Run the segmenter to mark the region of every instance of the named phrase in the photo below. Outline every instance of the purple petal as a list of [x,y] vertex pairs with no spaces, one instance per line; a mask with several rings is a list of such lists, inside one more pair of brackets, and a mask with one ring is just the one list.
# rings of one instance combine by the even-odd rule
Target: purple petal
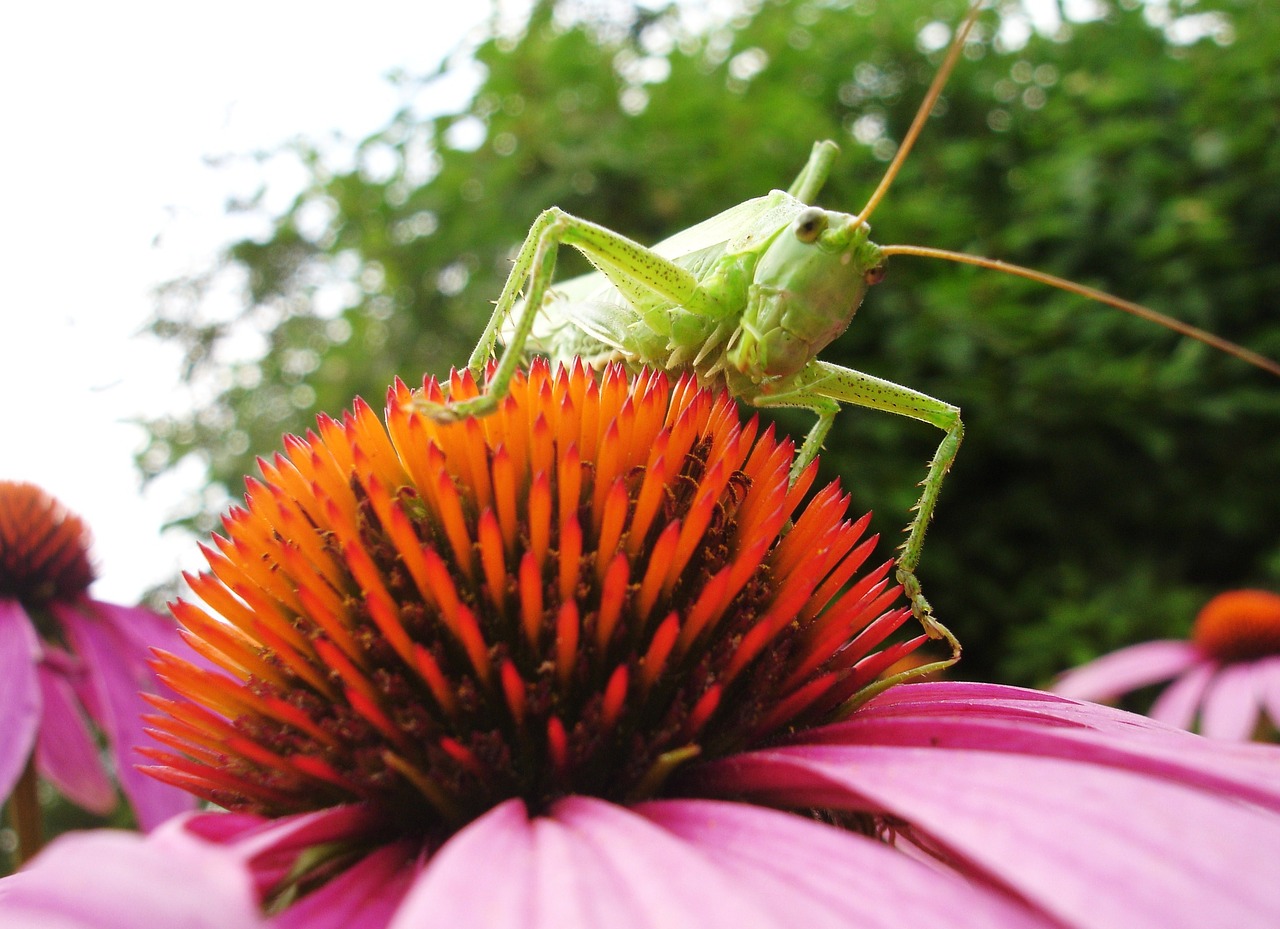
[[[494,929],[536,926],[531,917],[533,897],[532,829],[521,801],[513,800],[497,806],[453,836],[432,859],[406,897],[389,929],[419,929],[430,926],[473,926]],[[483,881],[483,876],[494,873],[497,868],[500,879]]]
[[30,758],[41,716],[41,700],[36,668],[40,652],[39,642],[25,612],[17,601],[0,598],[0,803],[7,799]]
[[[550,816],[530,820],[521,802],[513,800],[487,813],[450,839],[429,862],[390,928],[468,926],[521,929],[579,929],[583,927],[698,927],[702,929],[757,927],[764,929],[777,925],[743,899],[740,885],[700,856],[690,846],[641,817],[606,802],[578,798],[558,804]],[[477,893],[476,875],[489,872],[500,861],[501,880],[489,882]]]
[[1244,662],[1225,666],[1214,678],[1207,689],[1202,704],[1199,731],[1210,738],[1238,741],[1247,741],[1253,736],[1261,713],[1258,677],[1253,663]]
[[265,924],[258,912],[246,869],[227,851],[171,831],[150,836],[113,830],[67,834],[55,841],[23,871],[0,880],[0,924],[7,929],[154,929],[158,927],[182,927],[186,929],[251,929]]
[[368,806],[355,804],[323,808],[314,812],[269,819],[251,814],[215,813],[196,815],[186,819],[182,828],[209,841],[235,846],[245,858],[293,856],[314,846],[343,841],[384,828],[385,824]]
[[366,847],[386,830],[386,822],[367,806],[353,804],[272,819],[245,813],[216,812],[187,814],[170,821],[160,828],[178,828],[195,838],[225,847],[248,864],[256,887],[264,897],[272,892],[294,872],[301,856],[316,848],[334,843],[355,848]]
[[268,820],[255,814],[217,811],[209,813],[196,813],[183,818],[182,826],[184,830],[201,839],[212,843],[228,845],[233,844],[244,836],[259,831],[275,822],[287,822],[292,817],[284,817],[279,820]]
[[1096,701],[1109,701],[1138,688],[1170,678],[1184,671],[1201,659],[1200,653],[1187,641],[1162,640],[1143,643],[1115,651],[1063,674],[1050,689],[1055,693],[1077,699]]
[[1208,661],[1196,665],[1176,680],[1158,696],[1147,713],[1151,718],[1182,729],[1191,730],[1206,689],[1217,670],[1217,665]]
[[1084,703],[1041,692],[1003,686],[960,682],[903,685],[890,689],[863,707],[846,722],[802,733],[801,744],[864,744],[970,749],[1075,759],[1171,779],[1188,786],[1224,792],[1280,811],[1280,767],[1273,747],[1213,742],[1145,717],[1094,704]]
[[396,912],[418,871],[410,842],[402,842],[380,848],[346,869],[331,881],[288,908],[273,920],[272,929],[383,929]]
[[826,746],[761,752],[721,768],[721,788],[771,803],[881,811],[902,819],[946,849],[962,867],[980,878],[998,882],[1072,926],[1195,927],[1214,925],[1271,929],[1280,924],[1280,890],[1271,867],[1280,851],[1280,816],[1141,775],[1062,760],[951,750],[942,758],[936,750]]
[[[1152,749],[1163,730],[1172,748],[1189,749],[1188,781],[1209,776],[1208,752],[1193,750],[1196,743],[1221,751],[1222,745],[1143,721],[1133,726],[1136,759],[1149,758],[1164,770],[1160,777],[1119,765],[1112,734],[1104,730],[1096,747],[1077,737],[1077,755],[1017,754],[1008,738],[999,751],[944,747],[958,721],[933,713],[934,747],[851,743],[857,728],[844,723],[845,744],[798,745],[758,752],[706,765],[697,783],[700,788],[781,805],[842,808],[897,816],[952,857],[958,867],[983,880],[997,882],[1071,926],[1171,927],[1217,925],[1274,929],[1280,922],[1280,886],[1271,868],[1280,852],[1280,814],[1239,803],[1233,793],[1222,794],[1171,780],[1174,762]],[[1228,762],[1243,758],[1242,771],[1261,770],[1261,760],[1280,768],[1280,751],[1252,745],[1261,752],[1222,752]],[[1055,705],[1035,697],[1023,709],[1051,710]],[[995,693],[988,687],[974,690],[978,707]],[[1042,723],[1047,733],[1072,730],[1062,718],[1053,726]],[[1092,763],[1095,750],[1112,756],[1107,765]],[[960,741],[977,742],[976,731],[961,733]],[[900,696],[890,711],[906,716]],[[1087,705],[1064,702],[1060,706],[1088,711]],[[1013,699],[996,712],[1011,712]],[[1104,729],[1117,725],[1101,715]],[[1055,744],[1063,753],[1070,739]]]
[[150,658],[150,648],[160,648],[187,657],[191,651],[179,634],[176,622],[168,616],[159,614],[143,607],[130,607],[93,600],[96,610],[110,615],[113,624],[123,638],[129,641],[131,653]]
[[[746,894],[761,899],[781,925],[899,929],[904,926],[962,929],[966,927],[1044,925],[1046,921],[987,888],[911,858],[881,842],[797,816],[746,804],[709,801],[680,800],[645,803],[634,809],[690,844],[734,876]],[[947,899],[947,907],[938,907],[938,899]]]
[[[546,816],[530,819],[518,800],[502,805],[464,828],[441,848],[419,876],[389,928],[471,926],[546,929],[696,927],[700,929],[768,929],[772,927],[895,927],[1046,926],[1051,924],[990,889],[947,874],[871,839],[794,816],[741,804],[695,801],[669,801],[642,805],[634,810],[594,798],[573,797],[557,802]],[[478,875],[492,874],[499,867],[497,878],[477,885]]]
[[[241,824],[238,835],[227,835],[219,840],[236,849],[250,864],[259,887],[273,887],[291,872],[300,855],[313,848],[330,843],[353,842],[373,833],[382,823],[366,805],[347,805],[272,820],[240,815]],[[192,817],[187,826],[199,835],[210,824],[223,818],[219,813]]]
[[[752,887],[701,851],[696,845],[621,806],[592,798],[572,797],[554,805],[550,816],[534,820],[537,885],[537,926],[637,927],[696,926],[705,929],[738,929],[743,926],[780,927],[797,924],[780,918],[776,906],[764,906]],[[826,920],[813,925],[836,925]]]
[[[514,800],[488,813],[459,832],[429,861],[390,928],[441,926],[528,927],[532,929],[683,927],[738,929],[745,926],[765,928],[788,925],[759,904],[750,885],[709,858],[692,843],[625,808],[599,800],[573,797],[555,804],[549,815],[529,820],[522,804]],[[476,875],[485,873],[500,861],[502,880],[488,883],[477,893]]]
[[139,645],[136,630],[127,629],[127,624],[139,622],[138,610],[91,601],[75,606],[54,606],[55,612],[87,669],[99,714],[96,721],[106,736],[116,763],[116,774],[141,826],[149,830],[168,818],[194,808],[194,798],[139,771],[136,766],[140,759],[134,750],[137,745],[152,744],[140,717],[151,708],[139,697],[139,691],[156,691],[158,686],[147,662],[150,654]]
[[1259,664],[1259,672],[1260,686],[1262,690],[1262,700],[1274,729],[1280,730],[1280,655],[1262,660]]
[[118,797],[115,788],[104,769],[95,737],[85,719],[79,702],[71,685],[44,662],[37,669],[44,710],[37,745],[37,761],[40,772],[66,797],[86,810],[103,815],[116,808]]

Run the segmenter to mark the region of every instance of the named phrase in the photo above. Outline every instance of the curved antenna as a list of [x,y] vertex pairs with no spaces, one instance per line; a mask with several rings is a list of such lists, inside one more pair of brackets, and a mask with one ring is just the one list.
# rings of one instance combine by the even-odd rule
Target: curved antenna
[[857,217],[865,223],[888,190],[906,159],[955,67],[968,36],[983,6],[983,0],[976,0],[970,8],[954,37],[942,64],[936,73],[920,106],[902,142],[873,193]]
[[1049,274],[999,260],[931,247],[906,245],[881,246],[881,254],[886,257],[893,255],[908,255],[945,260],[999,271],[1031,280],[1100,302],[1194,339],[1274,375],[1280,378],[1280,363],[1231,341],[1139,304],[1119,298],[1105,292]]

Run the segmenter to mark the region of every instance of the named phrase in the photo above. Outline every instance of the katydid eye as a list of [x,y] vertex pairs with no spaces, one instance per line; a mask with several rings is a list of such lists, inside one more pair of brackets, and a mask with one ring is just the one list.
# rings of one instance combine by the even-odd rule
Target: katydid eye
[[864,274],[864,279],[867,285],[874,285],[880,283],[884,278],[886,274],[886,267],[883,262],[867,270]]
[[800,213],[795,222],[795,235],[800,242],[807,244],[815,242],[828,225],[826,212],[822,208],[810,207]]

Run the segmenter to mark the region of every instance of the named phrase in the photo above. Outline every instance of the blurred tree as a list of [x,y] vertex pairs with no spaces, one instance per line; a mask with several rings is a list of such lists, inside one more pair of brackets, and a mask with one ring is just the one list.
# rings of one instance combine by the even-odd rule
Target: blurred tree
[[[933,0],[767,0],[725,23],[694,27],[690,5],[632,12],[621,20],[542,0],[519,35],[493,37],[474,50],[485,76],[471,102],[459,113],[425,118],[409,107],[358,147],[355,167],[338,166],[321,145],[297,147],[311,182],[262,238],[237,242],[206,276],[175,282],[163,292],[153,331],[185,347],[190,378],[209,385],[210,401],[184,418],[150,422],[151,446],[139,459],[154,474],[198,453],[213,480],[237,492],[254,456],[278,448],[282,431],[304,431],[316,410],[340,412],[357,392],[377,402],[395,374],[412,382],[465,361],[531,220],[551,204],[649,242],[793,179],[815,138],[837,138],[845,149],[821,203],[853,212],[864,202],[911,118],[963,4]],[[962,405],[969,430],[925,549],[921,575],[939,614],[967,643],[965,674],[1028,683],[1126,640],[1184,632],[1199,602],[1225,586],[1280,584],[1280,384],[1232,359],[1106,308],[993,273],[900,257],[843,339],[823,356]],[[874,221],[876,242],[937,245],[1000,257],[1113,291],[1278,357],[1280,273],[1280,12],[1266,0],[1153,3],[1097,3],[1103,17],[1040,35],[1016,2],[986,16],[916,149]],[[823,459],[894,543],[939,434],[903,419],[851,409],[837,420]],[[242,309],[231,319],[212,317],[208,292],[226,279],[243,281]],[[251,330],[267,334],[260,356],[227,360]],[[809,425],[799,413],[780,419],[797,436]],[[585,268],[565,259],[562,274]]]

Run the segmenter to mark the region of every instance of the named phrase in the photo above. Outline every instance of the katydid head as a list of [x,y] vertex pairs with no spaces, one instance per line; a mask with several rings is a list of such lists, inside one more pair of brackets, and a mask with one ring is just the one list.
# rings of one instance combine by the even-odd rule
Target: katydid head
[[[864,208],[856,216],[811,206],[799,211],[788,229],[776,234],[755,267],[748,306],[727,356],[731,366],[754,379],[789,376],[801,370],[848,327],[868,287],[883,278],[886,253],[869,240],[869,218],[891,185],[953,69],[984,1],[974,0],[897,153]],[[818,142],[806,166],[788,193],[800,199],[815,195],[825,179],[837,147],[832,142]]]
[[883,278],[883,260],[880,248],[869,240],[869,227],[854,215],[807,206],[769,242],[755,267],[748,300],[739,331],[728,353],[730,366],[757,379],[787,376],[801,370],[848,327],[869,286]]

